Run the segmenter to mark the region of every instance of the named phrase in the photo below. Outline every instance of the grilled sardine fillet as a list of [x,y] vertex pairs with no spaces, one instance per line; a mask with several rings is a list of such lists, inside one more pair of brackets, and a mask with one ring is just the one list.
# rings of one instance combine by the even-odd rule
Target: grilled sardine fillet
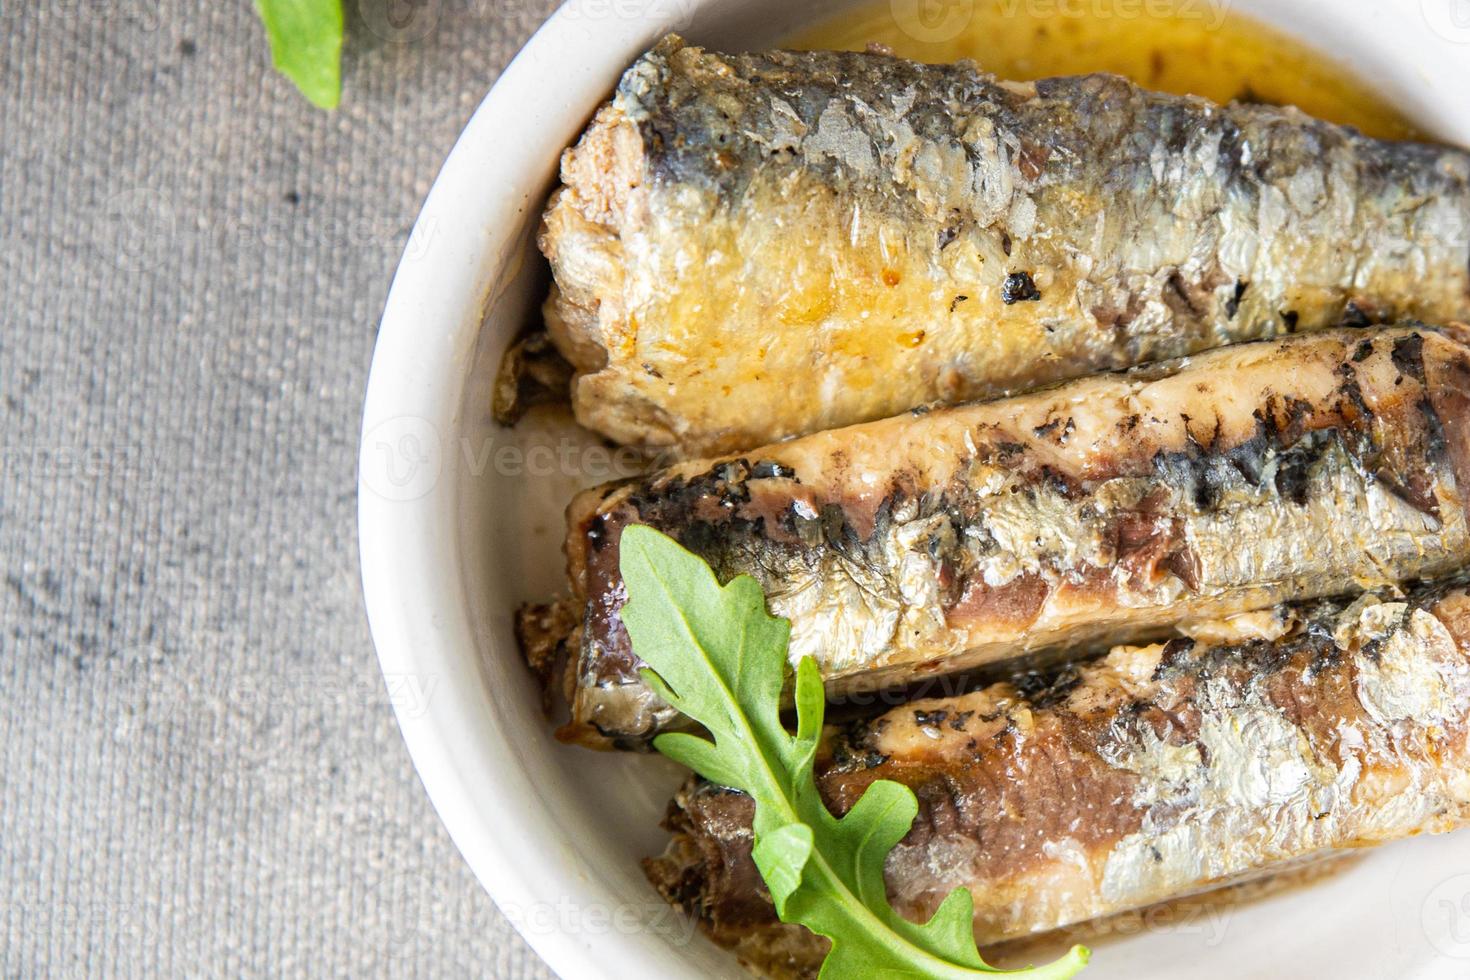
[[[833,812],[845,813],[874,779],[895,779],[912,787],[921,807],[911,830],[886,861],[887,891],[901,915],[926,920],[949,891],[962,886],[974,894],[976,938],[988,945],[1243,880],[1286,865],[1427,832],[1446,832],[1470,820],[1470,597],[1462,585],[1411,593],[1316,603],[1290,612],[1289,632],[1273,640],[1255,637],[1211,644],[1180,639],[1157,645],[1119,648],[1101,660],[1034,683],[1000,684],[962,697],[916,702],[828,734],[818,784]],[[644,863],[661,893],[696,916],[714,939],[779,977],[813,975],[825,941],[777,921],[750,857],[751,800],[742,794],[697,781],[680,793],[666,823],[675,836],[664,856]]]
[[552,338],[577,371],[572,397],[580,423],[619,442],[703,454],[740,450],[801,434],[889,416],[922,404],[971,400],[1228,344],[1336,324],[1352,302],[1357,316],[1459,321],[1470,313],[1470,155],[1450,148],[1375,141],[1284,107],[1229,105],[1145,91],[1118,76],[1096,75],[1007,84],[964,64],[927,66],[876,54],[814,52],[723,55],[667,39],[635,64],[562,165],[562,183],[546,212],[541,244],[556,277],[545,315]]
[[814,656],[834,697],[892,687],[1048,650],[1092,648],[1167,636],[1175,624],[1449,572],[1470,560],[1466,515],[1470,483],[1470,351],[1457,328],[1404,327],[1320,332],[1242,345],[993,402],[940,409],[808,436],[738,456],[681,463],[648,476],[583,492],[569,505],[566,550],[573,596],[559,605],[522,610],[521,635],[531,663],[553,679],[559,673],[573,716],[562,737],[591,744],[641,742],[676,716],[642,681],[618,613],[625,597],[618,570],[620,530],[636,522],[664,531],[707,560],[723,579],[745,572],[760,580],[772,612],[791,620],[791,657]]

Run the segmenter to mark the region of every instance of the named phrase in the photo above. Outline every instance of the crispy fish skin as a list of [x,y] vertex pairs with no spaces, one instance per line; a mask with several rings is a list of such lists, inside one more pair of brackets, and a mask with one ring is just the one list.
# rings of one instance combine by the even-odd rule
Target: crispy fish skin
[[559,678],[572,714],[560,737],[594,746],[638,746],[677,717],[643,681],[618,614],[625,597],[617,566],[620,529],[636,522],[664,531],[707,560],[722,578],[751,573],[765,589],[770,609],[792,621],[790,657],[814,656],[833,697],[902,685],[1046,651],[1092,649],[1172,635],[1174,626],[1303,599],[1448,573],[1469,561],[1470,351],[1454,328],[1404,327],[1323,332],[1237,346],[1121,374],[1096,376],[1010,399],[907,415],[777,444],[745,455],[681,463],[651,475],[583,492],[569,505],[566,551],[573,596],[554,607],[529,607],[521,616],[528,657],[552,686]]
[[[989,945],[1245,880],[1285,866],[1423,833],[1447,832],[1470,820],[1470,596],[1462,585],[1424,588],[1404,598],[1367,596],[1300,607],[1286,636],[1211,645],[1185,640],[1115,650],[1105,658],[1038,683],[1000,684],[962,697],[915,702],[844,729],[828,729],[818,785],[833,812],[845,813],[875,779],[893,779],[912,787],[921,807],[910,832],[889,856],[885,870],[889,895],[899,913],[921,921],[957,886],[974,894],[976,940]],[[825,941],[777,921],[750,857],[751,801],[744,795],[696,780],[679,793],[665,824],[675,836],[664,856],[644,862],[651,881],[668,898],[693,914],[714,939],[774,976],[814,976]]]
[[1470,154],[1444,147],[1375,141],[1288,108],[1233,104],[1148,92],[1117,76],[1088,75],[1021,84],[998,81],[967,64],[926,66],[876,54],[818,52],[724,55],[668,39],[635,64],[562,165],[562,184],[547,209],[540,242],[556,277],[545,315],[552,338],[576,368],[573,399],[579,422],[620,442],[708,456],[894,414],[918,405],[974,400],[1231,343],[1335,325],[1345,313],[1438,322],[1470,318]]

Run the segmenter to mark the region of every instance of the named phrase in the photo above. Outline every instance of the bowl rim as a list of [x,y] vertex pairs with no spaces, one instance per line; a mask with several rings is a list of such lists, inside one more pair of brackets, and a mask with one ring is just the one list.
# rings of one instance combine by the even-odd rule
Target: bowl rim
[[[516,756],[510,734],[485,706],[482,676],[464,650],[475,649],[474,631],[454,571],[461,552],[454,535],[459,513],[456,481],[436,478],[410,499],[387,496],[365,474],[378,432],[414,432],[433,443],[426,447],[435,473],[443,466],[437,434],[455,432],[460,421],[462,386],[443,383],[470,363],[494,285],[523,239],[510,231],[523,223],[527,208],[539,208],[546,160],[554,160],[586,121],[574,108],[603,101],[634,50],[642,50],[674,23],[656,16],[610,17],[595,31],[579,28],[569,2],[552,14],[506,67],[461,132],[429,191],[389,290],[369,372],[358,463],[358,535],[362,585],[369,629],[387,683],[407,678],[433,684],[433,711],[417,712],[390,696],[411,761],[438,816],[481,885],[539,956],[561,977],[656,975],[667,963],[662,940],[647,934],[632,936],[611,959],[607,947],[583,937],[530,929],[510,910],[533,908],[582,889],[578,874],[527,829],[521,802],[539,799],[534,775]],[[467,739],[496,759],[496,786],[487,786],[463,754]],[[557,91],[545,90],[546,64],[558,65]],[[522,147],[522,153],[497,152],[507,146]]]

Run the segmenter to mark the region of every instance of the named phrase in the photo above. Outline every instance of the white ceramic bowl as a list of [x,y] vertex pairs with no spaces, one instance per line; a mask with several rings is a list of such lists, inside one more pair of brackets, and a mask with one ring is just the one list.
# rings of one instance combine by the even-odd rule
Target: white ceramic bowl
[[[431,191],[395,278],[379,334],[365,407],[359,490],[362,572],[372,633],[411,756],[440,817],[485,888],[552,968],[565,978],[743,977],[736,965],[667,909],[644,881],[637,862],[665,843],[656,823],[680,774],[660,759],[589,753],[553,742],[512,636],[511,612],[517,603],[562,589],[561,510],[575,488],[613,476],[619,465],[564,430],[533,424],[506,433],[489,419],[489,384],[502,349],[537,311],[546,276],[531,239],[559,157],[627,65],[665,31],[678,30],[697,42],[724,48],[762,47],[845,5],[840,0],[575,0],[554,15],[505,72],[466,127]],[[1470,833],[1384,848],[1328,882],[1237,907],[1223,907],[1100,944],[1091,977],[1342,975],[1356,977],[1466,977],[1470,962]],[[1232,6],[1285,29],[1348,62],[1432,133],[1470,145],[1470,0],[1237,0]]]

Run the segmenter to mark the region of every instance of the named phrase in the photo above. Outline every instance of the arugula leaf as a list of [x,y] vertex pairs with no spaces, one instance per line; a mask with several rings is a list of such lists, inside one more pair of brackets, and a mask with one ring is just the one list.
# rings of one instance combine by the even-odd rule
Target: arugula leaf
[[[779,715],[786,676],[789,622],[767,614],[763,592],[755,579],[741,575],[722,588],[707,564],[661,533],[641,525],[622,531],[619,564],[629,599],[620,612],[636,653],[649,667],[643,675],[663,699],[705,727],[714,740],[678,732],[656,737],[655,748],[715,782],[744,791],[755,800],[753,857],[783,921],[799,923],[833,942],[821,971],[821,978],[967,978],[1004,973],[983,962],[972,935],[973,899],[964,888],[950,893],[927,924],[914,923],[899,916],[888,903],[883,876],[884,859],[908,831],[917,813],[917,799],[907,787],[887,779],[873,783],[845,817],[834,817],[819,797],[813,765],[822,729],[825,695],[815,660],[804,658],[795,671],[796,733],[789,733]],[[1088,963],[1088,950],[1078,947],[1050,966],[1008,974],[1050,980],[1072,977]]]
[[340,61],[344,32],[343,0],[256,0],[256,7],[269,36],[273,62],[276,68],[293,81],[306,98],[321,108],[332,109],[339,104],[341,92]]

